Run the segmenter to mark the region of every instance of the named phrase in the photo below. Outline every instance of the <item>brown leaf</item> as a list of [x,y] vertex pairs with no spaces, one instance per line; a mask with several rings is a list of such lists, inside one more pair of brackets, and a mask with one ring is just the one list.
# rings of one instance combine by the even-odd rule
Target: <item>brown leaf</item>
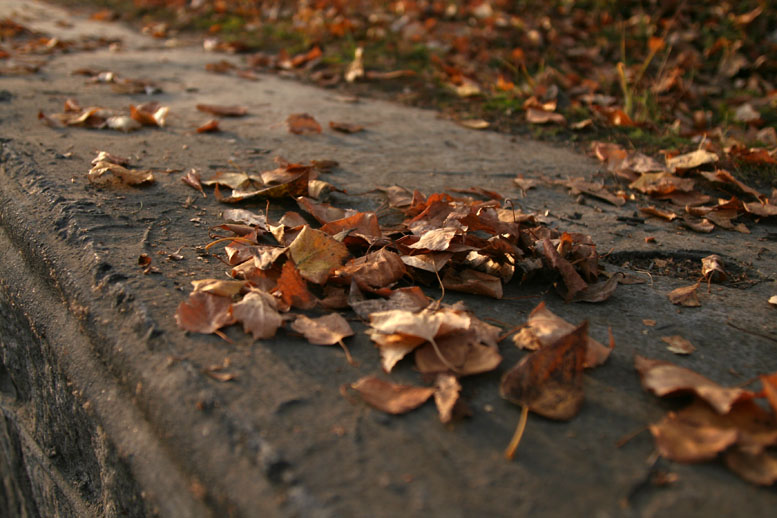
[[639,211],[646,214],[664,219],[668,221],[672,221],[678,217],[676,213],[659,209],[654,206],[649,206],[647,207],[640,207]]
[[410,245],[408,247],[417,250],[438,251],[444,251],[448,249],[452,239],[456,236],[459,231],[454,228],[436,228],[423,233],[418,241]]
[[[548,310],[544,301],[534,308],[527,319],[527,326],[513,337],[514,344],[522,349],[535,350],[549,346],[574,330],[575,326]],[[584,367],[589,368],[603,364],[607,359],[612,349],[586,335],[586,349]]]
[[444,252],[438,253],[419,254],[410,256],[402,254],[401,259],[406,265],[433,273],[438,272],[449,262],[453,255],[454,254]]
[[713,459],[722,451],[735,443],[738,435],[736,429],[725,429],[709,426],[702,426],[685,422],[674,413],[669,413],[662,421],[656,424],[650,425],[650,431],[654,438],[659,453],[666,458],[680,462],[696,462]]
[[712,255],[702,258],[702,268],[701,270],[703,278],[709,282],[714,281],[722,281],[726,279],[728,275],[723,267],[722,260],[717,254],[712,254]]
[[452,372],[459,377],[479,374],[496,369],[501,362],[502,358],[497,347],[479,344],[476,332],[468,331],[448,335],[435,339],[439,349],[439,353],[431,343],[416,350],[415,355],[416,368],[423,374]]
[[488,296],[497,299],[501,299],[503,294],[502,283],[500,278],[489,274],[470,269],[466,269],[460,272],[449,269],[443,277],[442,282],[444,287],[449,290]]
[[582,406],[584,398],[583,385],[583,371],[586,347],[586,340],[588,323],[584,322],[569,333],[562,336],[552,344],[526,356],[503,375],[500,385],[500,393],[502,397],[516,404],[525,406],[534,412],[551,419],[568,420],[575,416]]
[[372,376],[367,376],[350,385],[358,393],[364,401],[371,406],[381,411],[392,414],[402,414],[410,411],[422,405],[434,394],[435,389],[431,387],[422,387],[396,384],[384,381]]
[[322,129],[319,123],[311,115],[304,113],[292,114],[287,119],[287,124],[291,133],[299,135],[315,133],[321,133]]
[[196,104],[196,110],[218,116],[227,117],[239,117],[247,114],[247,108],[243,106],[233,105],[228,105]]
[[691,392],[707,402],[720,414],[727,414],[735,402],[751,397],[752,393],[739,388],[726,388],[691,370],[665,361],[650,359],[637,355],[635,359],[635,367],[640,375],[643,387],[660,397],[681,392]]
[[672,171],[679,169],[692,169],[706,164],[713,163],[718,161],[718,156],[714,153],[701,149],[688,153],[680,155],[667,159],[667,167]]
[[369,314],[396,309],[409,311],[413,313],[417,312],[427,307],[430,301],[417,286],[397,289],[386,299],[381,298],[366,300],[361,293],[356,283],[352,283],[350,289],[348,297],[348,304],[361,319],[369,319]]
[[316,299],[308,290],[305,281],[300,274],[293,261],[287,260],[282,269],[281,276],[279,277],[274,291],[280,292],[281,300],[286,307],[296,307],[302,309],[310,309],[316,305]]
[[528,107],[526,110],[526,118],[527,122],[535,124],[541,124],[552,123],[565,125],[566,121],[565,117],[559,113],[552,112],[533,107]]
[[673,335],[671,336],[665,336],[661,337],[661,340],[668,344],[667,349],[675,354],[686,355],[690,354],[696,350],[692,343],[685,338],[679,335]]
[[542,240],[543,253],[545,258],[553,269],[557,270],[561,275],[562,279],[567,290],[566,296],[567,300],[571,300],[577,293],[588,287],[587,284],[577,272],[569,261],[561,257],[549,239]]
[[491,125],[488,121],[481,119],[469,119],[465,120],[461,120],[457,121],[458,124],[466,128],[477,130],[487,129]]
[[381,366],[386,373],[389,373],[398,362],[407,355],[425,342],[423,338],[414,337],[397,333],[389,334],[385,334],[372,330],[366,330],[368,335],[378,348],[381,358]]
[[617,196],[611,193],[601,184],[586,181],[582,178],[573,178],[566,181],[562,181],[561,183],[571,189],[573,194],[584,193],[600,199],[619,207],[625,204],[626,200],[622,196]]
[[358,213],[328,222],[322,226],[320,230],[331,235],[335,235],[345,231],[349,232],[347,238],[361,238],[369,244],[373,244],[377,240],[382,239],[383,235],[376,214],[372,212],[358,212]]
[[456,377],[450,374],[441,374],[436,378],[434,397],[441,423],[447,423],[451,421],[453,417],[453,411],[459,399],[461,387]]
[[209,334],[214,332],[226,325],[234,323],[234,319],[231,312],[231,299],[200,291],[191,293],[187,301],[180,302],[175,315],[177,325],[187,331]]
[[205,123],[198,127],[197,126],[196,132],[199,133],[220,132],[219,121],[215,119],[211,119]]
[[606,301],[612,296],[616,289],[620,280],[623,278],[623,274],[619,272],[613,275],[606,281],[588,285],[586,288],[578,292],[572,297],[571,301],[578,302],[583,302],[596,303]]
[[736,186],[741,191],[751,195],[762,202],[766,201],[766,197],[758,191],[737,180],[730,172],[722,169],[719,169],[714,172],[702,172],[701,174],[707,179],[712,182],[718,183],[729,184]]
[[406,273],[406,268],[399,255],[384,248],[380,250],[355,259],[346,264],[339,272],[351,277],[354,280],[362,287],[367,286],[371,288],[381,288],[390,286],[402,278]]
[[318,284],[324,284],[329,277],[331,271],[342,264],[343,260],[349,255],[347,248],[341,243],[332,238],[327,234],[318,230],[314,230],[307,224],[289,246],[289,252],[301,274],[305,279]]
[[701,306],[698,297],[697,290],[701,284],[698,282],[693,285],[684,287],[681,287],[671,291],[668,295],[668,297],[673,304],[689,307],[697,307]]
[[242,322],[244,331],[252,334],[255,340],[266,338],[270,338],[275,336],[277,330],[283,323],[282,318],[278,312],[276,299],[268,293],[263,291],[251,291],[240,301],[232,305],[232,313],[236,322]]
[[724,453],[724,460],[727,467],[742,478],[752,483],[765,486],[773,485],[777,480],[777,458],[763,451],[752,453],[743,448],[732,448]]
[[105,161],[100,161],[95,163],[88,173],[89,180],[93,182],[102,177],[106,172],[110,172],[118,180],[128,185],[140,185],[154,182],[154,177],[152,172],[148,170],[139,170],[129,169],[117,164]]
[[191,281],[194,292],[205,292],[224,297],[231,297],[238,294],[241,290],[247,286],[247,281],[239,280],[204,279],[203,279]]
[[333,345],[342,341],[345,337],[352,336],[354,333],[347,321],[338,313],[333,313],[317,318],[310,318],[304,315],[297,315],[296,319],[291,325],[291,329],[302,334],[310,343],[318,345]]
[[207,196],[203,189],[201,182],[201,178],[199,172],[193,168],[189,168],[186,172],[181,178],[182,181],[193,188],[197,190],[206,198]]
[[364,126],[356,124],[341,122],[329,121],[329,127],[334,130],[343,133],[349,134],[356,133],[364,131]]

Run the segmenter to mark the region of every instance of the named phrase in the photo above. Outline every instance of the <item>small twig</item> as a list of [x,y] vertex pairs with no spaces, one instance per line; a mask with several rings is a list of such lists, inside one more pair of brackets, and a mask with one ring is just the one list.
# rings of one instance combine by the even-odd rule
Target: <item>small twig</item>
[[643,426],[639,428],[622,436],[616,443],[617,449],[622,447],[640,434],[645,431],[648,430],[648,426]]
[[514,434],[504,453],[506,460],[513,460],[515,453],[524,433],[527,424],[529,407],[523,404],[520,418]]
[[343,342],[344,341],[340,340],[339,339],[338,344],[344,352],[345,353],[347,362],[352,366],[356,367],[359,364],[353,358],[348,348]]
[[204,250],[208,250],[214,246],[220,243],[228,241],[237,241],[237,242],[249,245],[256,245],[256,242],[239,236],[233,237],[227,237],[219,239],[210,243],[204,247]]

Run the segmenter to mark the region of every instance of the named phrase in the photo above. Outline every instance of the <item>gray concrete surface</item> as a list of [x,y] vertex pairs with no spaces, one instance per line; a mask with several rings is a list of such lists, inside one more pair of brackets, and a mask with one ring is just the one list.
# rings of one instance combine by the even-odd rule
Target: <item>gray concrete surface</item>
[[[766,221],[752,227],[750,235],[718,231],[703,236],[661,222],[629,223],[637,207],[632,201],[619,209],[591,199],[580,205],[562,189],[541,186],[522,198],[510,180],[516,175],[557,178],[600,175],[596,162],[564,148],[493,133],[467,130],[428,112],[375,101],[346,102],[336,94],[265,74],[256,82],[204,72],[205,63],[238,57],[209,54],[196,46],[168,47],[117,25],[93,22],[38,2],[0,0],[0,15],[66,39],[99,32],[123,40],[123,51],[70,52],[50,57],[37,75],[0,77],[0,151],[0,513],[4,516],[593,516],[769,516],[777,504],[776,492],[744,483],[715,462],[690,466],[654,460],[652,440],[645,432],[618,449],[616,442],[673,407],[642,391],[633,364],[634,353],[676,361],[728,385],[777,369],[775,312],[766,302],[775,292],[775,227]],[[233,162],[250,169],[269,169],[275,155],[294,161],[335,159],[341,166],[324,178],[350,192],[334,197],[338,203],[374,208],[382,201],[374,187],[397,184],[430,192],[452,187],[478,186],[503,192],[528,209],[547,212],[548,225],[592,235],[608,269],[645,276],[647,283],[620,286],[613,298],[602,304],[565,304],[543,284],[509,287],[502,302],[449,293],[446,301],[464,300],[477,314],[518,325],[541,299],[568,321],[590,320],[592,336],[604,340],[611,325],[617,346],[607,364],[586,375],[586,402],[580,415],[567,424],[532,417],[515,462],[501,456],[520,411],[498,397],[498,377],[523,354],[503,342],[504,363],[497,372],[464,380],[464,395],[475,415],[448,427],[439,424],[432,404],[402,417],[388,417],[342,398],[337,388],[379,369],[377,353],[363,333],[348,342],[360,367],[347,366],[336,348],[314,347],[288,335],[254,343],[238,329],[228,329],[233,345],[214,336],[186,335],[172,318],[192,279],[223,276],[224,265],[197,252],[225,207],[182,184],[179,173],[157,174],[157,183],[146,188],[94,187],[85,178],[96,149],[131,157],[138,166],[160,169],[198,168],[206,175]],[[38,111],[60,112],[66,98],[117,109],[149,98],[116,94],[107,85],[88,85],[71,71],[84,67],[112,70],[126,77],[153,79],[165,92],[151,97],[172,108],[168,127],[130,133],[46,127],[37,118]],[[755,282],[715,284],[700,308],[677,308],[665,298],[669,290],[689,283],[682,275],[641,274],[621,267],[646,268],[654,257],[697,261],[710,253],[719,253],[729,268]],[[325,125],[331,120],[365,124],[364,134],[296,136],[286,132],[286,116],[307,111]],[[209,118],[193,108],[197,103],[244,104],[250,116],[222,121],[222,134],[196,134],[192,129]],[[682,333],[698,348],[689,358],[671,355],[659,337]],[[228,359],[236,380],[223,384],[202,374],[204,368]],[[149,253],[162,273],[145,276],[136,263],[140,253]],[[656,470],[677,473],[679,481],[663,488],[648,482]],[[411,366],[401,364],[392,379],[417,383]],[[185,260],[170,263],[157,253],[178,251]],[[656,327],[643,326],[642,319],[657,320]],[[766,339],[727,324],[772,337]]]

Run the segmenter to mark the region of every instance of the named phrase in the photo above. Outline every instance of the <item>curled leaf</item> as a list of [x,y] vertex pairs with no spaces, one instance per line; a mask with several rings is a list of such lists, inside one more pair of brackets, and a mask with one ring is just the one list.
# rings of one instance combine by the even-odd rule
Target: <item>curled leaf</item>
[[355,390],[367,404],[381,411],[392,414],[402,414],[417,408],[427,401],[435,392],[435,388],[395,384],[387,382],[373,376],[367,376],[350,385]]

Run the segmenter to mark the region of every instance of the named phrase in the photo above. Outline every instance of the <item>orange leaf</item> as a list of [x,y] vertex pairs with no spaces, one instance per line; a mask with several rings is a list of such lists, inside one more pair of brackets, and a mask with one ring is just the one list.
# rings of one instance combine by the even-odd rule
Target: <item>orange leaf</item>
[[298,135],[316,133],[321,133],[322,129],[319,123],[311,115],[304,113],[292,114],[287,119],[287,124],[291,133]]
[[316,305],[315,297],[308,291],[305,281],[300,274],[293,261],[287,260],[284,264],[279,278],[274,291],[280,292],[281,300],[287,308],[292,306],[302,309],[310,309]]
[[251,291],[239,302],[232,304],[232,312],[234,317],[237,322],[242,322],[244,331],[253,335],[254,339],[270,338],[275,336],[277,330],[283,323],[282,318],[278,312],[276,299],[267,292],[259,291]]
[[209,113],[213,115],[225,117],[239,117],[247,114],[247,108],[243,106],[233,105],[223,105],[201,104],[197,104],[196,109],[202,112]]
[[354,335],[354,333],[347,321],[338,313],[333,313],[317,318],[310,318],[303,315],[297,315],[296,319],[291,325],[292,329],[297,332],[303,334],[310,343],[320,345],[333,345],[339,343],[343,338]]
[[180,302],[175,315],[177,325],[187,331],[209,334],[214,332],[226,325],[234,323],[234,319],[230,311],[231,303],[230,298],[214,295],[210,293],[200,291],[191,293],[187,301]]

